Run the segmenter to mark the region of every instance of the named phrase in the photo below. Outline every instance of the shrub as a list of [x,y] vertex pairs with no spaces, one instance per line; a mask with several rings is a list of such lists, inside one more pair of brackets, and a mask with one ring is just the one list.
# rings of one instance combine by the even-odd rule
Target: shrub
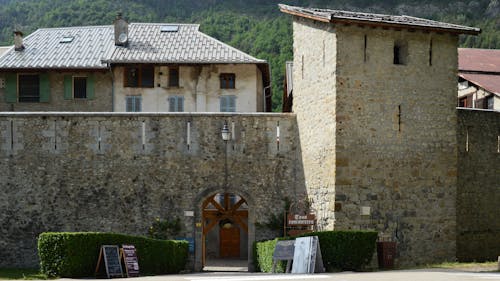
[[[370,262],[375,250],[376,241],[378,234],[374,231],[326,231],[322,232],[315,232],[306,234],[301,236],[318,236],[320,244],[321,252],[324,265],[328,271],[339,270],[360,270]],[[255,253],[254,255],[256,268],[263,272],[270,272],[272,268],[272,258],[277,239],[259,242],[254,245]],[[283,269],[283,265],[277,268]]]
[[142,237],[111,233],[96,233],[92,232],[70,233],[60,232],[62,233],[41,233],[38,239],[38,252],[40,259],[41,272],[52,277],[89,277],[94,275],[101,245],[113,245],[130,244],[136,247],[140,268],[141,275],[148,275],[172,273],[177,273],[185,268],[188,252],[188,243],[185,241],[173,241],[159,240]]

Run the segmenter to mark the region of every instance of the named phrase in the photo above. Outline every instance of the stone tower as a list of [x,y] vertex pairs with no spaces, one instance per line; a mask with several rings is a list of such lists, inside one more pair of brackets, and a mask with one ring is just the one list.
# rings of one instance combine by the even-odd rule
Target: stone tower
[[478,29],[406,16],[394,16],[297,7],[280,5],[281,12],[293,15],[294,61],[293,81],[294,85],[294,111],[297,117],[307,191],[319,215],[323,229],[371,229],[379,231],[381,238],[398,242],[399,265],[456,259],[456,224],[457,146],[456,139],[457,47],[459,34],[479,34]]

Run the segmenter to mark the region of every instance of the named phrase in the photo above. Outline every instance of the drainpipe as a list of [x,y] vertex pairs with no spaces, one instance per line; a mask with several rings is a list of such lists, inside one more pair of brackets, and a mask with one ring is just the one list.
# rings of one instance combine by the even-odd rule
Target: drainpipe
[[110,63],[107,63],[107,66],[111,76],[111,91],[112,91],[111,112],[114,112],[115,95],[114,92],[114,76]]
[[266,109],[266,99],[268,96],[266,93],[266,89],[272,88],[271,87],[271,85],[264,87],[263,90],[263,97],[264,95],[263,102],[263,112],[267,112]]

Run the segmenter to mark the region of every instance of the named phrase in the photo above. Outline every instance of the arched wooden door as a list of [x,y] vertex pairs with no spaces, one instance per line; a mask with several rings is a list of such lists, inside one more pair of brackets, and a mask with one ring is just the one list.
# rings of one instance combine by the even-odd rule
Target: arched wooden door
[[237,195],[229,193],[217,193],[205,200],[202,206],[203,222],[203,236],[202,241],[203,245],[202,262],[205,266],[206,254],[206,240],[207,234],[218,226],[219,230],[219,257],[224,258],[235,258],[240,256],[240,228],[246,235],[248,232],[248,206],[245,199]]

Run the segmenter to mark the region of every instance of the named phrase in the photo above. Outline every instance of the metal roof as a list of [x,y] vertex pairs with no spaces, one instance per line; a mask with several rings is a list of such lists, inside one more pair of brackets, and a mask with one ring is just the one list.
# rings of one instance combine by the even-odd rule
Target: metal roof
[[[52,28],[39,29],[23,39],[26,48],[22,51],[16,51],[12,48],[0,57],[0,69],[106,69],[106,63],[246,63],[267,64],[265,60],[260,60],[215,39],[199,31],[199,25],[192,24],[133,23],[129,24],[129,42],[127,47],[114,46],[114,29],[112,25],[106,26],[99,26]],[[168,25],[169,32],[164,32],[160,29]],[[173,30],[171,26],[179,26],[178,31]]]
[[441,22],[415,17],[403,15],[390,15],[367,13],[346,11],[326,9],[310,8],[299,7],[279,4],[279,7],[282,12],[293,15],[312,19],[325,22],[340,23],[351,23],[375,26],[380,26],[401,28],[418,29],[433,30],[445,32],[464,34],[471,34],[476,35],[480,33],[480,29],[476,28]]
[[[12,48],[0,58],[0,69],[41,69],[54,68],[61,69],[70,68],[87,69],[106,68],[106,65],[101,62],[102,59],[109,57],[114,46],[113,26],[89,26],[83,27],[49,28],[39,29],[25,38],[23,44],[26,48],[22,51],[16,51]],[[73,37],[72,42],[60,43],[66,37]]]
[[168,24],[133,23],[129,25],[129,41],[127,47],[116,47],[111,57],[105,62],[116,63],[129,63],[133,62],[140,63],[265,63],[265,61],[257,59],[245,53],[215,39],[199,31],[199,25],[195,24],[169,24],[167,25],[171,27],[175,25],[179,27],[177,31],[172,32],[162,32],[162,27]]
[[500,49],[485,49],[463,48],[458,48],[459,61],[459,71],[489,72],[496,72],[500,74]]

